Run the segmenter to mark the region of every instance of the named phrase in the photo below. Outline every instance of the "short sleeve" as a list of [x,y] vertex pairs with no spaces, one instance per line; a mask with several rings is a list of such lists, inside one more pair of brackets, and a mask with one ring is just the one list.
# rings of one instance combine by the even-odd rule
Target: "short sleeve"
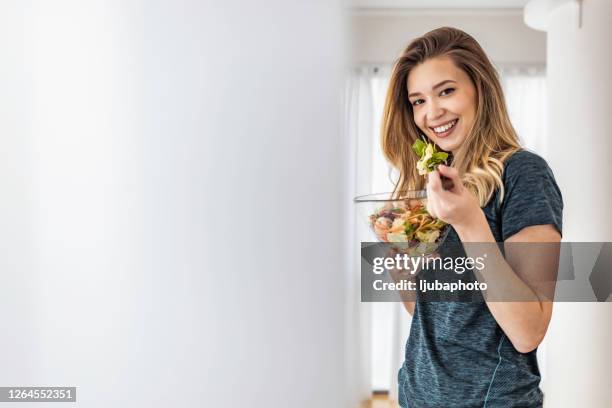
[[504,241],[524,228],[530,226],[552,224],[562,235],[562,221],[563,201],[561,192],[556,182],[552,171],[544,159],[533,153],[524,150],[513,154],[506,162],[503,175],[505,191],[501,207],[501,227],[502,237]]

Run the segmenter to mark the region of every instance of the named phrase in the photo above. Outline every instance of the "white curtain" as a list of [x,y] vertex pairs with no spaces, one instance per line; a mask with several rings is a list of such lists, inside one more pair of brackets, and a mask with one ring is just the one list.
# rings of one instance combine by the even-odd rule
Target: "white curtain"
[[351,72],[347,77],[345,100],[345,133],[346,147],[349,151],[346,172],[346,179],[349,183],[345,194],[346,210],[345,224],[347,227],[346,240],[353,245],[346,245],[349,269],[346,278],[347,287],[346,308],[348,347],[346,354],[348,377],[346,383],[349,389],[348,395],[355,395],[354,406],[369,398],[372,392],[371,361],[372,350],[371,341],[371,303],[360,303],[360,287],[359,262],[360,236],[366,232],[366,225],[359,220],[356,209],[352,202],[352,197],[370,192],[372,176],[372,150],[374,146],[371,140],[373,132],[372,122],[373,114],[373,100],[370,87],[370,78],[358,69]]
[[[354,162],[349,164],[354,174],[356,195],[361,194],[392,191],[396,174],[385,160],[380,147],[380,125],[391,68],[387,66],[359,66],[353,71],[350,79],[349,112],[350,136],[354,141]],[[397,372],[403,362],[403,355],[410,328],[411,318],[400,303],[364,303],[362,309],[368,313],[367,320],[362,321],[370,328],[367,340],[370,347],[369,372],[372,390],[388,390],[392,398],[397,399]],[[546,157],[546,84],[544,67],[534,66],[507,66],[501,65],[497,67],[501,77],[511,120],[523,144],[526,148]],[[365,223],[357,219],[358,228],[352,232],[359,237],[368,236],[363,230]],[[542,376],[545,374],[545,362],[541,361]]]
[[499,66],[497,70],[500,74],[509,112],[510,118],[524,146],[546,158],[547,154],[547,113],[545,68],[541,66]]

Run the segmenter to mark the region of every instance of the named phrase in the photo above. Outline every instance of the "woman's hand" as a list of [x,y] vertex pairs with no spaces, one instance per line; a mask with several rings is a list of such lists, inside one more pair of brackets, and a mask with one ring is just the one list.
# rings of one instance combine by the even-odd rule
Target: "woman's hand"
[[[417,269],[418,270],[410,271],[405,269],[399,270],[392,268],[387,271],[395,283],[398,283],[403,280],[407,280],[416,283],[418,275],[422,270],[422,262]],[[406,309],[410,315],[414,314],[416,296],[416,290],[411,291],[409,290],[397,290]],[[395,258],[399,253],[396,248],[391,247],[385,257],[391,258]],[[425,256],[425,259],[430,258],[439,258],[440,256],[438,252]]]
[[[456,228],[463,226],[470,225],[474,220],[483,215],[483,213],[477,200],[463,185],[461,181],[457,169],[443,165],[439,165],[436,170],[428,174],[427,191],[427,210],[432,217],[441,219]],[[447,177],[452,183],[452,188],[449,190],[444,190],[441,176]]]
[[[421,273],[423,264],[419,263],[416,270],[411,270],[403,269],[399,270],[395,268],[388,269],[389,274],[395,283],[399,282],[406,279],[411,280],[415,280],[417,276]],[[401,257],[405,255],[392,246],[387,252],[386,257],[389,258],[395,258],[399,253]],[[431,258],[433,259],[441,257],[438,252],[434,252],[434,253],[424,256],[423,259]],[[417,258],[420,256],[408,256]]]

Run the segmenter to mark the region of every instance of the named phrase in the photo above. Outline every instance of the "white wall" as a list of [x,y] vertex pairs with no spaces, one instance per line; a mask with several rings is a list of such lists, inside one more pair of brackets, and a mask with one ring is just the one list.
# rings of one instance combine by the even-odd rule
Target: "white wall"
[[412,39],[440,26],[453,26],[464,30],[476,38],[493,61],[506,64],[523,63],[544,64],[546,59],[546,34],[529,28],[523,22],[521,10],[514,11],[480,11],[468,10],[464,12],[459,10],[435,11],[400,11],[396,10],[378,11],[374,10],[354,12],[352,18],[354,40],[352,58],[356,63],[389,63],[395,60]]
[[[610,139],[612,96],[612,56],[610,50],[612,2],[605,0],[591,0],[583,2],[582,27],[578,26],[578,7],[574,4],[568,4],[553,11],[548,17],[548,85],[550,106],[549,111],[549,160],[564,196],[564,240],[571,242],[612,242],[612,217],[609,212],[612,207],[612,173],[610,162],[612,151]],[[610,372],[612,365],[612,302],[600,303],[556,303],[548,334],[549,348],[547,357],[549,377],[543,388],[547,395],[546,406],[557,408],[584,406],[599,408],[612,407],[612,390],[610,386]],[[585,274],[578,277],[587,283]]]
[[356,341],[345,337],[343,187],[344,150],[341,130],[344,42],[342,11],[339,2],[272,1],[110,0],[14,1],[0,4],[0,97],[3,119],[0,123],[0,245],[0,315],[5,329],[0,339],[0,385],[62,385],[78,387],[78,407],[345,407],[345,363]]

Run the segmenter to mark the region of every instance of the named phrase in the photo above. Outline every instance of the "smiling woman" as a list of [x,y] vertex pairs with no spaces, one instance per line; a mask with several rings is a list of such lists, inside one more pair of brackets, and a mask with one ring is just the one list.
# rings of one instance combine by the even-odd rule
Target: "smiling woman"
[[[542,158],[522,148],[508,116],[501,85],[493,66],[476,40],[461,30],[445,27],[430,32],[410,43],[394,66],[387,93],[381,127],[383,153],[400,174],[394,193],[398,196],[415,189],[427,188],[427,209],[430,215],[452,225],[445,243],[461,244],[468,256],[475,258],[482,256],[484,247],[488,256],[485,270],[472,270],[474,279],[486,285],[474,302],[429,301],[418,292],[416,302],[405,301],[406,309],[413,317],[403,365],[398,374],[399,400],[402,407],[541,407],[543,402],[536,351],[547,330],[552,311],[552,303],[529,283],[530,276],[557,272],[554,260],[536,270],[524,261],[524,253],[511,249],[514,242],[553,242],[557,251],[562,229],[562,197],[551,170]],[[424,176],[411,147],[421,138],[449,154],[451,167],[439,164]],[[420,281],[435,282],[435,275],[426,271],[419,276]],[[450,178],[451,186],[443,188],[442,177]],[[503,255],[497,245],[503,242],[505,251]]]
[[382,149],[392,165],[401,170],[400,179],[396,187],[398,192],[424,188],[424,181],[415,175],[415,159],[410,153],[409,147],[423,135],[430,139],[444,150],[453,154],[453,166],[465,175],[466,186],[476,195],[481,205],[487,204],[496,188],[500,188],[503,198],[504,188],[501,179],[504,160],[522,147],[509,119],[501,85],[494,67],[479,44],[470,36],[462,31],[450,28],[440,28],[413,42],[396,62],[391,78],[383,115],[382,132]]

